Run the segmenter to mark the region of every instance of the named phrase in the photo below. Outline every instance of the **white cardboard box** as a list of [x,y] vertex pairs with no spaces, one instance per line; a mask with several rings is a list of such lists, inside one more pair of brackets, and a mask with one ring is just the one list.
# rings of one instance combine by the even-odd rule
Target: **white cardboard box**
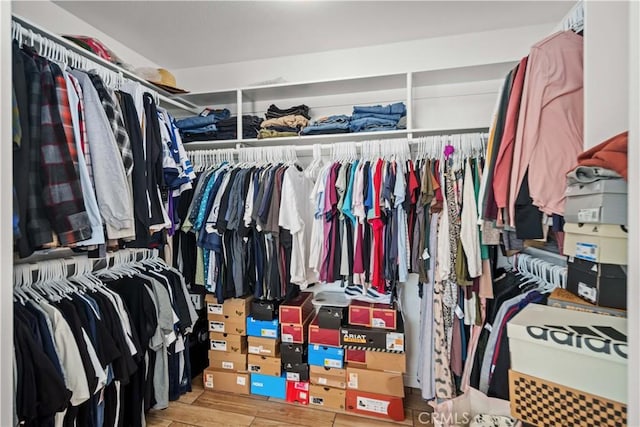
[[627,231],[623,226],[606,224],[586,224],[566,223],[564,226],[565,235],[564,248],[564,254],[589,261],[598,263],[623,265],[627,265]]
[[535,304],[531,304],[526,307],[509,322],[507,328],[511,358],[511,369],[526,374],[619,402],[627,404],[627,323],[625,318],[621,318],[581,312]]

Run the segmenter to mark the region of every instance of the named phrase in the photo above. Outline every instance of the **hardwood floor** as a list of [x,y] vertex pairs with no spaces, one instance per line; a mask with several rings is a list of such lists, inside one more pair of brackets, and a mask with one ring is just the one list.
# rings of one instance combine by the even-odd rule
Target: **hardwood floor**
[[430,417],[420,417],[421,412],[432,412],[432,408],[420,398],[420,390],[405,388],[405,421],[397,423],[351,415],[347,413],[316,409],[304,406],[290,404],[260,396],[243,396],[204,390],[201,379],[193,382],[193,391],[181,397],[179,401],[170,403],[169,408],[158,411],[151,411],[147,417],[147,427],[199,427],[222,426],[281,427],[307,426],[318,427],[369,427],[401,425],[410,426],[420,426],[431,425],[423,423]]

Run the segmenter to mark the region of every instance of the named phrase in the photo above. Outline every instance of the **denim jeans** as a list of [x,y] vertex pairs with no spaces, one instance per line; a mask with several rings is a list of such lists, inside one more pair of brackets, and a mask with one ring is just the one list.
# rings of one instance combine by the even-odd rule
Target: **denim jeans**
[[402,116],[401,114],[391,114],[371,113],[354,113],[352,116],[352,120],[356,120],[358,119],[370,117],[371,118],[378,118],[388,120],[392,120],[399,121]]
[[181,131],[190,130],[203,128],[207,126],[215,124],[219,119],[213,115],[207,116],[196,116],[184,118],[185,119],[176,120],[175,124]]
[[396,129],[397,121],[384,119],[365,117],[367,118],[356,119],[358,120],[352,120],[350,124],[350,128],[351,132],[357,132],[379,130],[391,130]]
[[195,135],[207,133],[212,133],[217,131],[217,128],[215,124],[210,124],[208,125],[196,128],[182,130],[183,134],[186,135]]
[[354,106],[353,112],[354,114],[361,113],[392,114],[400,114],[401,116],[406,114],[406,108],[403,102],[396,103],[384,106],[379,105],[371,106]]
[[315,121],[310,125],[302,129],[301,134],[306,135],[324,134],[343,133],[349,132],[350,117],[345,115],[334,115]]

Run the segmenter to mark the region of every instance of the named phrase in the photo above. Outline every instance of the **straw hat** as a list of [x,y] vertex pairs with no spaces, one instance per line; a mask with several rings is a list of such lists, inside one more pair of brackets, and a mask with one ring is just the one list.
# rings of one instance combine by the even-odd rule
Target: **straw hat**
[[171,93],[177,94],[180,93],[189,93],[189,92],[176,86],[176,80],[174,74],[163,68],[137,68],[136,74],[153,84]]

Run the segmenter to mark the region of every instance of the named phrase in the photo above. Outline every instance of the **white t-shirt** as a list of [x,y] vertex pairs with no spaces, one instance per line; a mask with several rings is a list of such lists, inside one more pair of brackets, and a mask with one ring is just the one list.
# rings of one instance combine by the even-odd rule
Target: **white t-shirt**
[[291,282],[297,284],[304,290],[311,283],[317,282],[318,276],[306,261],[309,259],[311,248],[311,230],[310,226],[314,220],[314,207],[308,195],[313,193],[314,183],[294,166],[288,168],[284,175],[281,196],[281,204],[279,214],[279,226],[289,230],[292,236],[292,249],[290,273],[291,277]]

